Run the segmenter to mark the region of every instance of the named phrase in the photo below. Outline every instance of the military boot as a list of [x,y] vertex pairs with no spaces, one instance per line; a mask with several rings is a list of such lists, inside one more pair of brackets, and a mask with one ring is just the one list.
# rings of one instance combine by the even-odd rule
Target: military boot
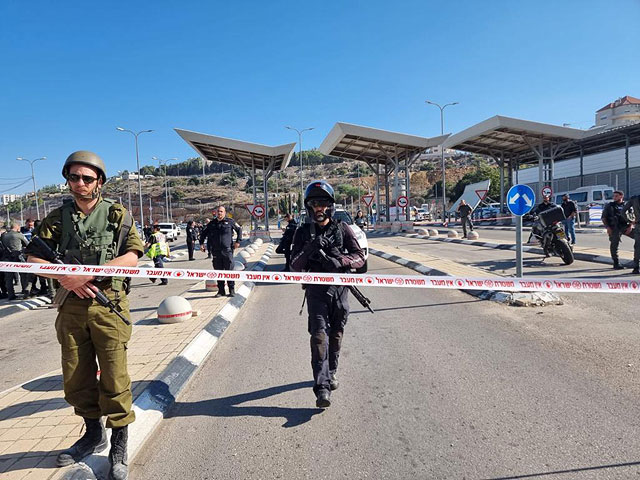
[[229,290],[228,297],[233,297],[235,296],[235,292],[234,287],[229,287]]
[[330,396],[330,391],[326,389],[322,388],[324,389],[319,390],[316,395],[316,406],[323,409],[327,408],[331,405]]
[[617,259],[613,259],[613,269],[616,270],[621,270],[625,268],[619,264],[619,260]]
[[128,427],[112,428],[111,447],[109,454],[109,459],[111,466],[109,473],[109,480],[126,480],[128,477],[128,455],[127,451],[128,431]]
[[218,291],[214,297],[215,298],[217,298],[225,296],[225,292],[224,288],[222,289],[218,289]]
[[330,382],[329,380],[330,390],[333,390],[331,391],[338,389],[339,385],[339,381],[338,381],[335,373],[330,373]]
[[85,418],[85,432],[83,436],[69,448],[61,452],[57,458],[57,464],[59,467],[70,465],[79,461],[90,454],[102,452],[107,446],[107,441],[106,432],[101,419],[91,419]]

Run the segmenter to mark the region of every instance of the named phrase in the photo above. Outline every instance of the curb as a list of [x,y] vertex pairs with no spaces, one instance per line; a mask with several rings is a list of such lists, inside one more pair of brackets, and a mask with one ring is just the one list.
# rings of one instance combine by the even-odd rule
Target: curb
[[[256,283],[246,282],[236,291],[236,295],[222,308],[192,340],[177,357],[173,359],[160,375],[149,384],[132,403],[136,416],[136,427],[129,432],[129,466],[144,443],[153,433],[170,407],[211,352],[228,327],[234,320],[254,289]],[[108,448],[103,453],[90,456],[59,477],[63,480],[95,479],[105,477],[109,467]],[[272,243],[261,258],[251,270],[263,271],[274,251],[274,244]]]
[[[473,290],[459,289],[461,291],[478,298],[482,300],[488,300],[504,304],[515,306],[535,306],[562,305],[564,301],[558,296],[549,292],[508,292],[489,290]],[[372,254],[414,270],[424,275],[451,276],[450,274],[441,270],[435,269],[416,262],[372,248],[368,250]]]
[[[404,236],[412,238],[426,239],[438,241],[463,244],[483,247],[502,250],[515,250],[515,245],[486,242],[456,238],[447,238],[433,237],[422,235],[415,233],[399,233],[384,231],[372,231],[373,234],[384,236]],[[599,255],[576,252],[574,252],[574,258],[578,260],[609,265],[613,265],[613,261],[610,257]],[[544,255],[542,248],[523,245],[523,251],[533,253]],[[628,268],[633,268],[633,260],[621,260],[620,264]]]

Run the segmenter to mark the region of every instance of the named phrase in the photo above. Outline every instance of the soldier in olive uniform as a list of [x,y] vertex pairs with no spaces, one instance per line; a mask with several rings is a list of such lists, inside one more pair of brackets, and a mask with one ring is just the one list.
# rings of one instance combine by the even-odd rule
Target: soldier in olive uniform
[[[84,418],[86,426],[85,434],[71,447],[58,455],[57,462],[59,466],[69,465],[92,453],[104,450],[107,445],[106,432],[102,423],[102,415],[107,417],[106,426],[112,428],[109,479],[127,479],[128,466],[127,453],[128,425],[136,419],[132,407],[131,381],[127,369],[127,345],[133,328],[94,300],[95,293],[99,287],[116,305],[123,316],[130,318],[125,279],[118,277],[102,277],[51,274],[70,295],[61,303],[55,325],[58,339],[62,348],[62,364],[65,398],[74,408],[76,414]],[[139,258],[143,253],[143,246],[135,230],[131,216],[122,205],[101,197],[101,189],[106,179],[106,171],[103,161],[96,154],[79,150],[68,157],[63,167],[62,173],[75,199],[52,211],[42,222],[39,233],[41,239],[64,255],[65,263],[135,267]],[[29,262],[47,263],[32,243],[27,250]],[[101,371],[99,380],[95,379],[99,365]]]

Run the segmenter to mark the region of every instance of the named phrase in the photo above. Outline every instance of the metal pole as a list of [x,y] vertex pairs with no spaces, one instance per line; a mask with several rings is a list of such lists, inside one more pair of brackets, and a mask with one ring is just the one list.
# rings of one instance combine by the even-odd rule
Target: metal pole
[[35,201],[36,205],[37,219],[40,220],[40,215],[38,202],[37,189],[33,164],[40,160],[45,160],[47,157],[43,157],[32,160],[29,160],[18,156],[17,160],[23,161],[27,161],[30,165],[32,173],[32,180],[33,184]]
[[516,277],[520,278],[523,277],[523,256],[522,233],[522,216],[517,214],[516,219]]
[[143,203],[142,196],[141,177],[139,157],[138,140],[138,134],[134,134],[135,142],[136,157],[138,177],[138,182],[140,213],[140,223],[142,229],[145,225],[144,222]]
[[302,150],[302,133],[306,131],[311,131],[316,127],[305,128],[300,130],[296,128],[288,126],[285,126],[286,129],[292,130],[297,132],[299,137],[299,150],[300,172],[300,183],[301,193],[298,202],[301,205],[298,205],[299,215],[301,214],[302,210],[302,206],[304,195],[303,173]]

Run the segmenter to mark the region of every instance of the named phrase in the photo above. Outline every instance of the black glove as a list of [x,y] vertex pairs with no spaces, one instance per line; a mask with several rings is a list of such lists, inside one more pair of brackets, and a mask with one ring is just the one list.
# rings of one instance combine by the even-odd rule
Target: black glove
[[336,272],[342,270],[342,266],[341,262],[337,258],[326,256],[325,257],[324,255],[322,264],[324,268],[330,272]]
[[330,246],[331,243],[329,239],[323,236],[318,236],[312,241],[312,245],[315,249],[319,250],[324,249]]

